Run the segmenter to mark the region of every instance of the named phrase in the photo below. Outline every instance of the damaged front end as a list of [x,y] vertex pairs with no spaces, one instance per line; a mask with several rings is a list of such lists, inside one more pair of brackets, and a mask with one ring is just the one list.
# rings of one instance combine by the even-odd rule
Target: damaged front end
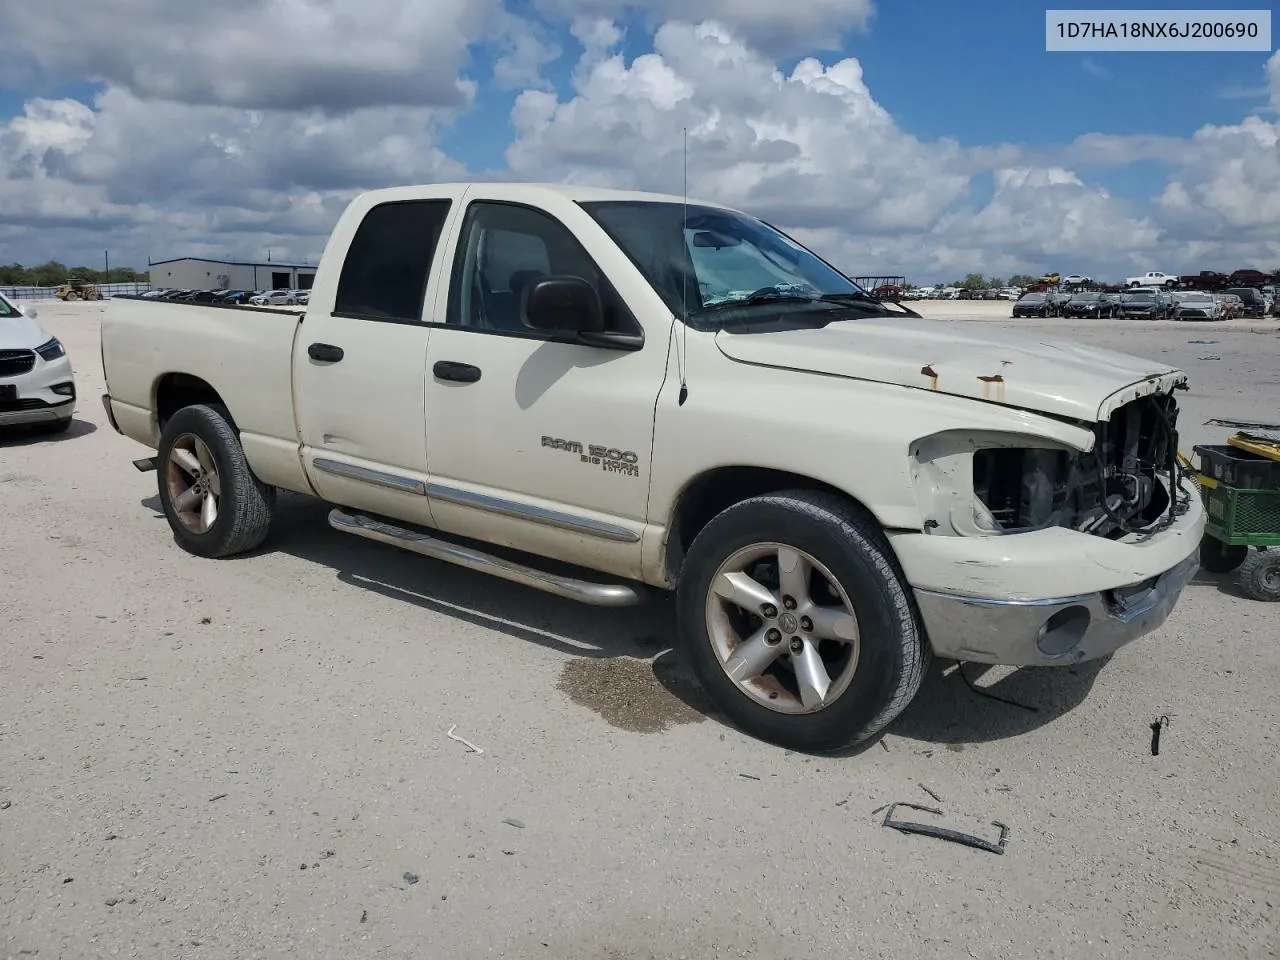
[[1171,390],[1139,396],[1113,410],[1106,420],[1089,426],[1060,424],[1057,437],[1023,435],[1019,433],[951,432],[934,435],[913,445],[913,476],[926,532],[935,535],[970,536],[1006,535],[1061,528],[1114,540],[1166,527],[1185,506],[1186,494],[1180,493],[1176,399]]
[[1177,499],[1171,495],[1179,469],[1176,401],[1172,395],[1152,395],[1137,398],[1114,412],[1107,421],[1094,425],[1094,448],[1086,453],[1061,449],[1015,447],[977,450],[973,455],[972,478],[977,510],[985,509],[987,516],[978,518],[991,532],[1014,533],[1060,527],[1114,539],[1148,530],[1173,514]]

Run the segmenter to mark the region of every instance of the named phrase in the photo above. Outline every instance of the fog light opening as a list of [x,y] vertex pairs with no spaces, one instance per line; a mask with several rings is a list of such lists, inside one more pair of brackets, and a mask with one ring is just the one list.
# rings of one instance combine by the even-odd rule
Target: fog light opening
[[1040,629],[1037,641],[1037,646],[1041,653],[1049,657],[1060,657],[1074,649],[1082,640],[1090,625],[1091,615],[1087,608],[1078,605],[1065,608],[1057,612],[1047,619]]
[[52,385],[49,389],[57,395],[71,397],[75,397],[75,386],[73,382],[66,382]]

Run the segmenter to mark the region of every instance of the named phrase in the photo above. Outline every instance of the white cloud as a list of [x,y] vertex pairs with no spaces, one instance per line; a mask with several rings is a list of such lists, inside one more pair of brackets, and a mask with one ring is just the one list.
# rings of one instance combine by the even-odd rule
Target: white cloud
[[[95,259],[110,245],[113,263],[184,254],[301,257],[316,255],[346,200],[359,188],[466,177],[464,166],[439,149],[439,133],[467,107],[467,44],[487,42],[496,86],[524,88],[512,108],[507,174],[527,179],[571,180],[680,192],[683,130],[687,129],[690,194],[731,203],[780,224],[854,273],[906,273],[913,279],[948,279],[965,273],[1082,272],[1107,278],[1140,269],[1194,269],[1280,263],[1280,126],[1258,117],[1202,129],[1191,137],[1085,134],[1066,146],[965,145],[949,139],[926,141],[907,133],[873,96],[857,59],[807,57],[785,71],[777,63],[787,50],[814,50],[867,20],[870,2],[795,0],[788,4],[750,0],[655,0],[644,7],[654,16],[717,14],[722,20],[666,22],[654,34],[652,52],[629,60],[618,52],[624,33],[612,17],[632,5],[622,0],[540,0],[545,10],[562,3],[581,54],[572,71],[572,93],[562,98],[545,83],[545,66],[560,54],[550,28],[518,19],[493,0],[441,0],[404,8],[383,0],[222,0],[183,10],[181,25],[159,0],[113,0],[113,18],[87,7],[74,44],[50,33],[70,0],[45,0],[52,15],[37,22],[0,6],[0,23],[11,39],[0,77],[107,78],[94,102],[31,98],[22,114],[0,124],[0,260]],[[1169,176],[1151,188],[1149,202],[1120,200],[1090,181],[1094,170],[1152,161],[1168,164]],[[1280,53],[1265,69],[1273,105],[1280,109]],[[290,16],[324,23],[323,35],[286,30]],[[358,35],[346,49],[343,29]]]
[[0,36],[5,36],[5,55],[0,60],[0,85],[20,88],[42,82],[96,80],[145,97],[190,103],[269,109],[323,108],[334,112],[381,104],[459,106],[471,99],[471,85],[459,79],[471,43],[512,27],[499,0],[433,0],[411,4],[395,0],[123,0],[84,3],[80,0],[42,0],[37,14],[26,3],[0,3]]
[[516,174],[680,192],[683,174],[683,130],[688,129],[689,191],[742,206],[797,227],[843,224],[849,230],[927,229],[944,209],[964,195],[969,182],[958,145],[947,141],[927,145],[901,131],[867,90],[858,61],[848,58],[825,68],[817,59],[804,59],[788,75],[735,38],[721,25],[672,22],[657,31],[653,52],[629,63],[593,45],[575,79],[576,96],[564,103],[544,91],[522,94],[511,116],[518,136],[506,155]]
[[315,256],[346,201],[360,188],[463,177],[465,170],[433,144],[442,113],[425,108],[373,107],[330,118],[318,111],[276,112],[145,101],[122,89],[108,87],[91,107],[73,100],[35,100],[0,129],[0,204],[7,224],[31,227],[21,246],[0,258],[28,262],[47,257],[69,257],[73,251],[50,248],[46,230],[60,228],[59,242],[66,244],[71,230],[81,231],[76,248],[115,246],[118,262],[143,263],[148,254],[163,257],[190,250],[208,254],[245,256],[269,244],[292,256]]
[[540,9],[552,16],[614,18],[630,9],[645,11],[653,28],[671,19],[695,22],[710,20],[726,24],[750,45],[771,55],[788,56],[817,50],[822,51],[839,49],[843,35],[866,29],[874,13],[874,0],[704,0],[535,0]]

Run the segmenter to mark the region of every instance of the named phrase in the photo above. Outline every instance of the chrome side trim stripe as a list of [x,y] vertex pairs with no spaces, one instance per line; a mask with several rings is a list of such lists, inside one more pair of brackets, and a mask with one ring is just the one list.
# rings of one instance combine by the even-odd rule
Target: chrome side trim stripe
[[426,484],[415,479],[325,458],[314,458],[312,464],[316,469],[336,476],[351,479],[410,493],[426,495]]
[[451,503],[584,534],[590,536],[622,543],[635,543],[640,541],[640,535],[632,530],[617,525],[532,506],[436,484],[428,484],[426,490],[428,498]]

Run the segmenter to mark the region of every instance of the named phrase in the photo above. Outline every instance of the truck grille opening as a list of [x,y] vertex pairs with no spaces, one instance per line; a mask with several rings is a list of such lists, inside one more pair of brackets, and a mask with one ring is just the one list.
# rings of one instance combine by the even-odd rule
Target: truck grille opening
[[1149,530],[1175,514],[1169,493],[1179,469],[1177,458],[1177,403],[1171,395],[1142,397],[1118,409],[1107,422],[1095,425],[1096,445],[1092,453],[1079,454],[1047,449],[982,449],[974,455],[973,474],[975,492],[1003,532],[1014,533],[1060,526],[1112,539]]

